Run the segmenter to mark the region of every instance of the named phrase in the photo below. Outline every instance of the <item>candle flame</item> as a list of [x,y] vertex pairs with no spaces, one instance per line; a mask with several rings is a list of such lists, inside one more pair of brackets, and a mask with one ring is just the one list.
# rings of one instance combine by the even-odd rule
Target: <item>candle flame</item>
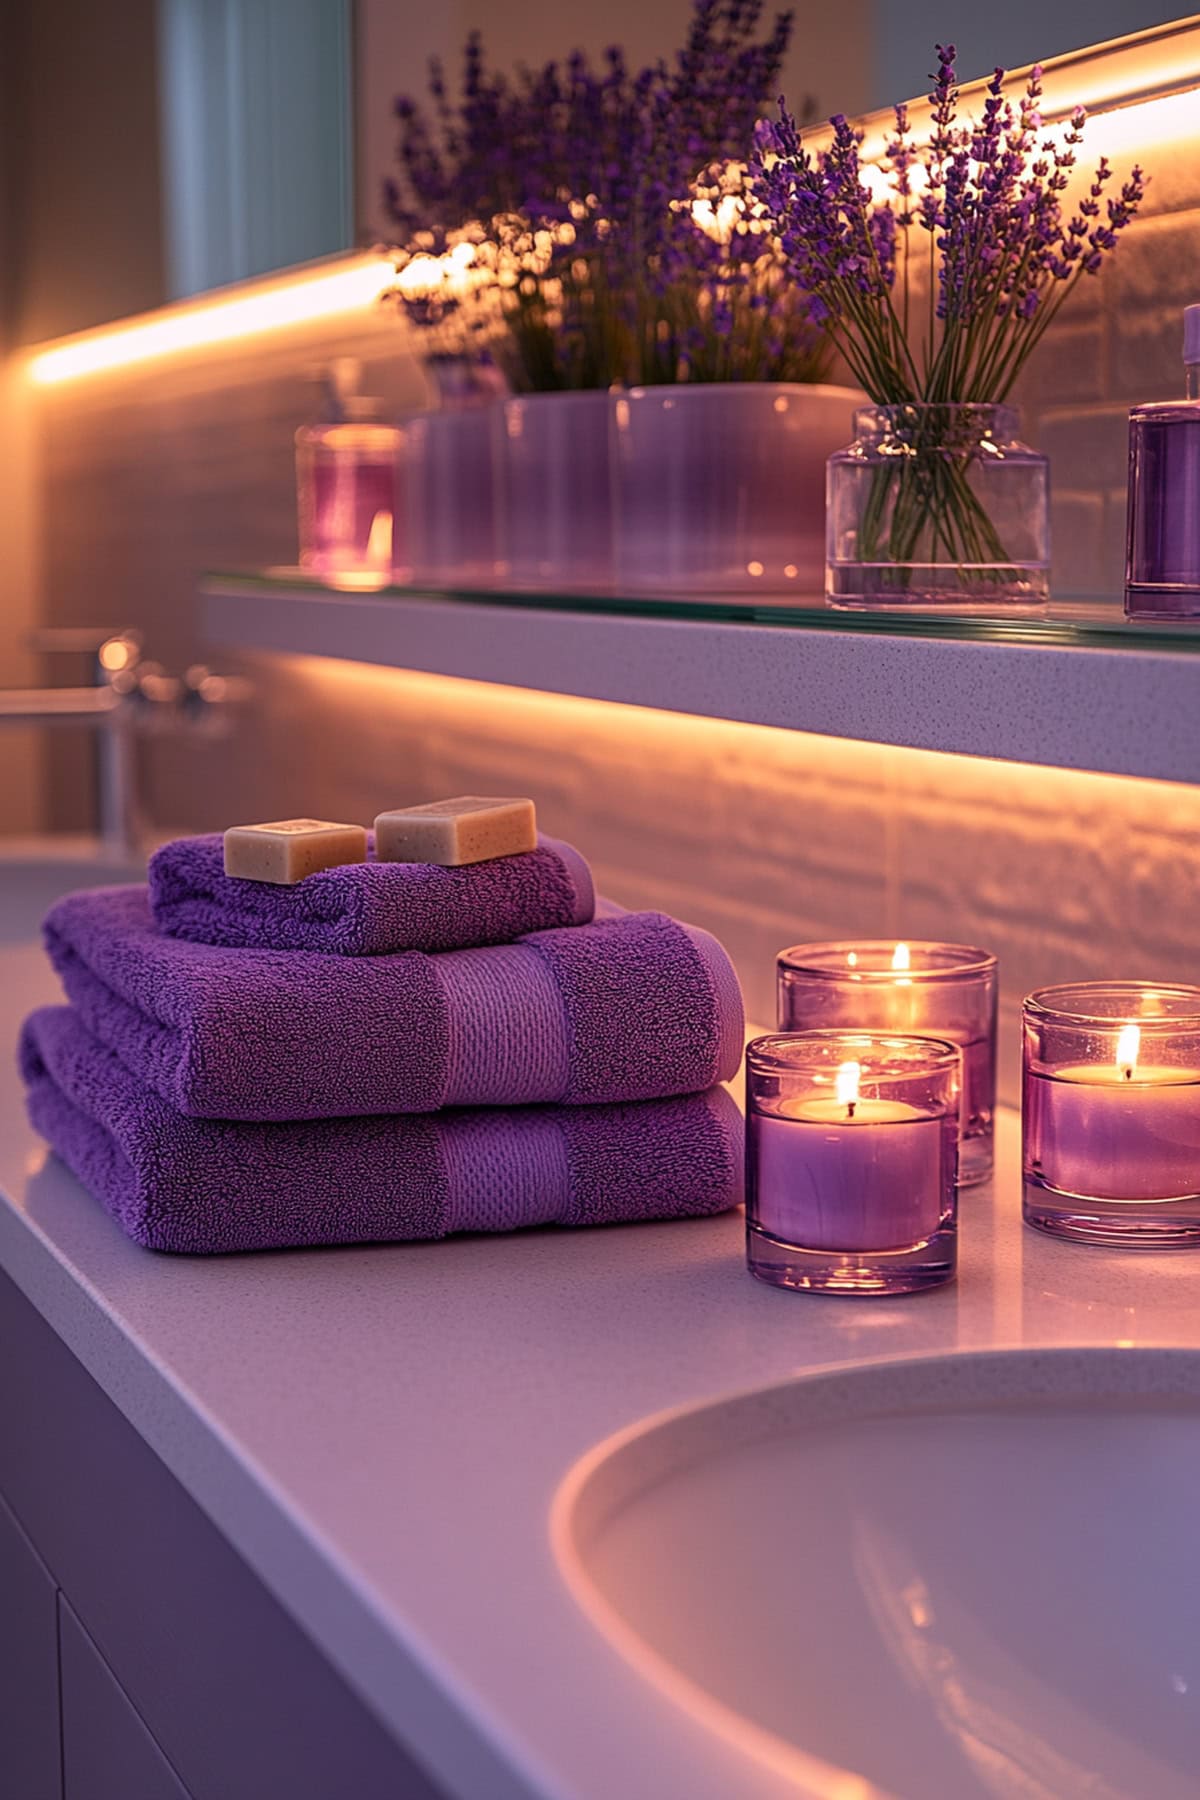
[[847,1107],[848,1114],[852,1115],[859,1098],[860,1084],[862,1071],[861,1064],[855,1061],[848,1061],[837,1068],[835,1081],[836,1100]]
[[904,942],[896,943],[891,966],[894,971],[905,972],[911,968],[911,955],[908,944]]
[[342,591],[371,591],[386,586],[390,578],[392,561],[393,518],[390,510],[382,509],[374,514],[362,561],[356,565],[324,572],[323,579],[328,585]]
[[848,966],[855,967],[858,961],[858,956],[856,951],[852,950],[848,952],[847,959]]
[[1135,1024],[1128,1024],[1122,1028],[1118,1036],[1115,1061],[1118,1067],[1122,1069],[1126,1079],[1131,1079],[1138,1062],[1140,1047],[1140,1027]]
[[393,518],[390,510],[382,509],[375,513],[370,530],[365,556],[365,561],[370,568],[390,568],[392,556]]

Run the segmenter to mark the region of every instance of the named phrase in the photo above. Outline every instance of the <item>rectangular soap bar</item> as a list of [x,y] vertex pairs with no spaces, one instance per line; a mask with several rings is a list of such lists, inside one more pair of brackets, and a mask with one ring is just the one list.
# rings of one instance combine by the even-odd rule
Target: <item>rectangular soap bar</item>
[[226,876],[291,886],[313,873],[340,865],[366,862],[367,834],[362,826],[309,819],[300,819],[229,828],[224,835],[224,869]]
[[375,819],[376,861],[426,863],[450,868],[534,850],[537,845],[535,809],[531,799],[466,796],[383,813]]

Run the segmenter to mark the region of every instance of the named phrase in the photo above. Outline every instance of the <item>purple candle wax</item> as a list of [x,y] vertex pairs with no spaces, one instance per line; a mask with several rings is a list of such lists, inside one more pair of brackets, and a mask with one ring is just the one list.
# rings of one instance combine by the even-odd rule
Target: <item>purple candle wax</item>
[[1051,1075],[1027,1068],[1024,1093],[1027,1168],[1044,1184],[1067,1195],[1114,1201],[1164,1200],[1200,1194],[1200,1069],[1083,1064],[1056,1067]]
[[[775,1114],[753,1112],[749,1117],[756,1225],[781,1241],[804,1248],[855,1251],[888,1250],[919,1244],[939,1229],[944,1197],[945,1119],[896,1100],[786,1100]],[[951,1144],[956,1126],[950,1121]]]

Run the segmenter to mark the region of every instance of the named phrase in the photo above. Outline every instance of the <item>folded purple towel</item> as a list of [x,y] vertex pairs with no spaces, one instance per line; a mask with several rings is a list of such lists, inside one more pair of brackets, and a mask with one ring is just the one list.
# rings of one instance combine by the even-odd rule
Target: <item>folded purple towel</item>
[[509,1230],[539,1224],[578,1226],[711,1215],[732,1208],[741,1197],[742,1131],[737,1107],[723,1089],[679,1099],[589,1107],[544,1107],[282,1124],[253,1124],[191,1119],[172,1109],[91,1036],[72,1009],[57,1006],[35,1012],[24,1027],[19,1054],[31,1123],[134,1241],[155,1250],[200,1253],[443,1237],[453,1232]]
[[319,872],[290,887],[231,878],[224,875],[223,838],[215,835],[180,839],[157,850],[149,865],[150,900],[158,926],[172,935],[204,944],[275,950],[307,950],[353,957],[412,950],[436,951],[509,942],[531,931],[587,923],[594,914],[593,882],[587,863],[573,847],[542,836],[535,851],[457,868],[371,861]]
[[731,964],[712,936],[656,913],[624,914],[582,926],[532,934],[514,944],[428,955],[420,952],[362,958],[204,946],[162,935],[154,928],[145,888],[123,887],[73,894],[52,908],[44,927],[48,952],[86,1026],[179,1112],[219,1119],[295,1120],[381,1113],[432,1112],[448,1106],[599,1103],[660,1098],[701,1091],[734,1075],[740,1061],[743,1035],[741,996]]

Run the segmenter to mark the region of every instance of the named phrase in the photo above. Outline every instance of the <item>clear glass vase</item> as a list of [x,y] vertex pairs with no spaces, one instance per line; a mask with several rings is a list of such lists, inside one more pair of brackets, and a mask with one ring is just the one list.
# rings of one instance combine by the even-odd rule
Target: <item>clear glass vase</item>
[[1047,458],[1019,441],[1016,409],[994,404],[916,404],[862,409],[855,416],[856,441],[830,458],[827,471],[827,599],[832,606],[855,609],[913,607],[1003,613],[1039,611],[1049,595],[1049,483]]

